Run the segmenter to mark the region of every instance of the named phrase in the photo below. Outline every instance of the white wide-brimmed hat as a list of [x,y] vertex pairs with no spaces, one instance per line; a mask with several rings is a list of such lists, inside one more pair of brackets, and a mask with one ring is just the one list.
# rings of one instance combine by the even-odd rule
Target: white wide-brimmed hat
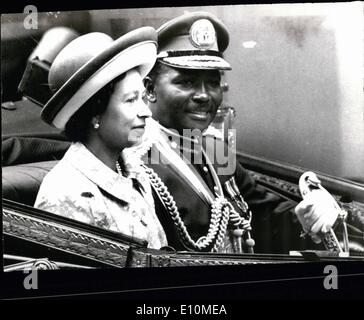
[[51,66],[48,79],[50,88],[55,93],[43,108],[41,115],[42,119],[49,124],[59,129],[63,130],[66,124],[75,112],[79,110],[81,106],[97,92],[120,75],[132,69],[137,68],[143,79],[149,73],[156,61],[157,49],[157,34],[154,28],[150,27],[144,27],[132,31],[122,36],[115,41],[109,36],[103,33],[95,32],[83,35],[70,42],[57,56]]

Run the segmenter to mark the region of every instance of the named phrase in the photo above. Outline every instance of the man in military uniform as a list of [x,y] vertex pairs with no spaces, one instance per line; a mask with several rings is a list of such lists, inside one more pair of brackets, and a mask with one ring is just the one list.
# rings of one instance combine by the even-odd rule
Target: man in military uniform
[[[223,93],[220,83],[222,70],[231,70],[230,65],[222,56],[229,43],[229,34],[224,24],[213,15],[205,12],[195,12],[175,18],[161,26],[158,30],[159,53],[157,63],[145,81],[146,95],[154,117],[146,138],[149,142],[144,143],[145,152],[151,145],[148,155],[145,159],[156,194],[156,209],[160,220],[166,231],[169,245],[178,250],[211,251],[220,252],[252,252],[255,238],[255,252],[280,252],[291,242],[291,249],[298,249],[301,228],[292,210],[296,204],[266,191],[255,183],[244,168],[237,162],[234,154],[228,151],[227,143],[219,139],[205,134],[199,136],[197,132],[206,130],[214,119],[223,98]],[[303,204],[300,208],[299,214],[307,214],[308,219],[300,219],[308,231],[314,222],[310,220],[312,206]],[[225,162],[221,164],[221,154],[228,155]],[[283,225],[288,226],[289,234],[282,231]],[[319,229],[327,222],[322,221]],[[189,130],[195,130],[195,134],[191,134]]]

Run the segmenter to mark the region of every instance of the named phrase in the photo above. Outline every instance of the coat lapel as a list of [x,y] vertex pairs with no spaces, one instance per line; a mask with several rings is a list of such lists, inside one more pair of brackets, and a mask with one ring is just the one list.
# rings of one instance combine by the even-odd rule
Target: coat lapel
[[91,181],[104,191],[121,200],[128,203],[132,202],[131,194],[133,189],[131,180],[120,175],[112,170],[96,157],[81,143],[77,142],[78,143],[73,143],[65,155],[64,160],[68,162]]

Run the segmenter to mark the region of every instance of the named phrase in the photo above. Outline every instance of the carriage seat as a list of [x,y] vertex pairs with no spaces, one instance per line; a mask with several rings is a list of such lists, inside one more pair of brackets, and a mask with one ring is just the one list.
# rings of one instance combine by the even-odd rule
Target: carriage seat
[[48,172],[58,163],[58,160],[54,160],[50,161],[46,161],[33,163],[29,163],[2,167],[2,186],[3,198],[4,198],[18,202],[31,206],[33,206],[39,189],[43,179]]

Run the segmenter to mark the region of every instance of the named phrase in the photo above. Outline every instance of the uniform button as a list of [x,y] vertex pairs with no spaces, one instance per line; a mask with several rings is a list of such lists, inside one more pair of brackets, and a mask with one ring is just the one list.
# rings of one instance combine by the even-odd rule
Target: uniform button
[[208,172],[208,168],[205,166],[204,165],[203,170],[206,174]]

